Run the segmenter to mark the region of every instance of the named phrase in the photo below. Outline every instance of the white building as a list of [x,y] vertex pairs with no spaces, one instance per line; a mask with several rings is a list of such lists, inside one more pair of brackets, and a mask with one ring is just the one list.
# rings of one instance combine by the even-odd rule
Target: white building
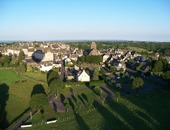
[[85,82],[89,82],[90,81],[90,77],[85,71],[84,69],[82,72],[78,77],[78,81]]
[[103,56],[103,62],[105,62],[110,56],[106,54],[106,55]]
[[54,59],[53,53],[49,52],[46,52],[43,59],[41,60],[44,62],[49,61],[53,61]]
[[20,50],[7,49],[7,55],[12,54],[12,55],[16,54],[18,56],[20,52]]
[[44,72],[51,70],[53,67],[53,65],[48,66],[42,65],[41,66],[39,69]]
[[118,63],[116,67],[117,70],[121,70],[119,69],[123,68],[123,70],[126,70],[126,64],[124,63]]

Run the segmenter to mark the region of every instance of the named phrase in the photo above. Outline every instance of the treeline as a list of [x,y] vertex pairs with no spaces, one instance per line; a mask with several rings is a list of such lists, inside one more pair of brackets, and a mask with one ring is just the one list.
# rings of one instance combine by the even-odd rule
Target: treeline
[[[148,51],[158,52],[159,53],[163,55],[164,56],[170,56],[170,42],[143,42],[127,41],[120,41],[122,42],[116,41],[117,42],[111,41],[97,41],[96,43],[99,50],[111,48],[120,48],[127,49],[129,47],[134,47],[146,49]],[[66,43],[68,44],[72,47],[78,47],[80,49],[87,50],[85,49],[90,49],[91,42],[87,41],[88,42],[70,42]]]
[[13,55],[9,54],[11,55],[4,55],[0,53],[0,68],[6,67],[4,68],[9,67],[14,67],[17,72],[21,74],[24,72],[26,72],[27,66],[28,65],[24,62],[23,61],[25,58],[24,52],[22,51],[20,51],[19,56]]

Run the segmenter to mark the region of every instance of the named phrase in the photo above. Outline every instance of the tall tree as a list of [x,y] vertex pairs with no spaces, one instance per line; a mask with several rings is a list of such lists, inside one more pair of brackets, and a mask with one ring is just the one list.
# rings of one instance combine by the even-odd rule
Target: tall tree
[[46,105],[47,107],[48,103],[48,100],[46,95],[42,93],[38,94],[36,94],[32,96],[30,102],[30,106],[32,110],[40,110],[40,111],[44,109]]
[[116,67],[115,66],[111,66],[110,69],[113,73],[116,72]]
[[59,79],[55,79],[50,83],[49,88],[50,86],[50,91],[52,91],[56,92],[57,96],[61,90],[64,89],[64,85],[63,81],[62,81]]
[[31,91],[31,96],[30,103],[29,103],[32,110],[38,110],[43,111],[46,106],[48,105],[48,101],[44,88],[41,84],[38,84],[34,86],[32,92]]
[[142,78],[138,77],[137,77],[133,80],[132,84],[132,88],[136,90],[136,94],[138,92],[139,88],[143,87],[143,85],[144,83]]
[[152,70],[154,72],[161,72],[163,70],[163,66],[162,62],[158,60],[159,61],[156,61]]
[[21,49],[18,57],[18,61],[20,62],[25,59],[25,55],[23,51]]
[[105,70],[102,68],[101,68],[100,72],[102,75],[105,74]]
[[55,79],[60,79],[60,77],[58,73],[58,71],[52,70],[50,70],[47,75],[47,81],[50,86],[50,83]]

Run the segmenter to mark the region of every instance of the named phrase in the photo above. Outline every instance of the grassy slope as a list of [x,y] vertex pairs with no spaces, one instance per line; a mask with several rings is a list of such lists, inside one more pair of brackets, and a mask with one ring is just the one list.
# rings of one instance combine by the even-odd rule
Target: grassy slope
[[0,71],[0,83],[12,83],[21,79],[23,79],[21,77],[17,75],[14,71],[10,70],[7,70],[3,69],[1,70]]
[[39,129],[43,130],[52,129],[58,129],[65,130],[69,129],[73,130],[78,129],[94,129],[92,130],[100,129],[98,130],[107,129],[112,129],[125,130],[132,129],[143,130],[158,129],[168,130],[169,128],[169,123],[168,123],[170,115],[170,103],[169,105],[170,96],[163,93],[153,92],[149,92],[149,93],[138,95],[140,96],[128,96],[125,98],[119,98],[118,102],[117,102],[113,100],[108,101],[105,105],[97,105],[99,106],[94,105],[92,110],[91,108],[90,112],[88,109],[81,109],[81,110],[78,115],[74,116],[76,115],[72,112],[64,113],[56,113],[56,117],[59,121],[57,123],[48,125],[44,125],[38,124],[32,128],[30,129],[32,130],[36,129],[35,130]]
[[40,72],[33,72],[35,73],[30,72],[26,72],[25,74],[24,72],[24,75],[34,79],[39,80],[44,82],[48,82],[46,80],[46,73]]
[[[0,81],[1,85],[3,83],[7,84],[7,86],[9,86],[8,94],[9,94],[7,102],[6,100],[6,105],[5,109],[7,113],[6,119],[9,124],[16,118],[21,114],[29,107],[30,95],[32,91],[33,86],[39,83],[37,82],[33,82],[32,80],[28,80],[27,78],[27,82],[22,82],[16,83],[14,82],[20,80],[24,78],[22,78],[13,71],[11,70],[0,70]],[[44,86],[46,90],[47,90],[47,86]]]
[[[55,117],[59,120],[56,124],[44,125],[38,124],[30,129],[39,129],[43,130],[52,129],[59,129],[63,130],[70,129],[72,130],[77,129],[95,129],[93,130],[100,129],[117,129],[121,130],[132,129],[144,130],[155,129],[161,129],[168,130],[169,126],[168,123],[170,115],[170,103],[169,105],[170,96],[164,93],[150,92],[151,93],[143,94],[139,95],[138,97],[128,96],[125,98],[121,99],[117,102],[111,100],[103,106],[101,105],[97,106],[93,106],[93,109],[89,110],[85,108],[81,109],[78,115],[76,115],[72,112],[64,113],[54,113],[49,107],[46,116]],[[20,77],[16,78],[13,77],[18,76],[13,72],[11,73],[15,74],[12,77],[9,70],[0,70],[0,82],[6,81],[6,82],[9,87],[9,98],[7,102],[6,111],[8,112],[7,116],[7,120],[10,122],[16,117],[22,113],[28,106],[30,95],[32,88],[37,82],[28,81],[24,83],[20,83],[14,84],[15,81],[20,79]],[[10,75],[10,78],[6,80],[1,80],[3,79],[2,74],[6,74],[5,75],[7,79]],[[87,89],[83,92],[88,95]],[[76,94],[82,94],[81,93]]]

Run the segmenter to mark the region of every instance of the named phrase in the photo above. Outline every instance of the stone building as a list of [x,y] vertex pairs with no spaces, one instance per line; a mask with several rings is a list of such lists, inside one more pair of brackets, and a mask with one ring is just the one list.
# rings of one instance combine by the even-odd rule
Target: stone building
[[97,46],[95,42],[92,42],[91,46],[91,50],[89,54],[90,55],[100,55],[100,53],[97,49]]

